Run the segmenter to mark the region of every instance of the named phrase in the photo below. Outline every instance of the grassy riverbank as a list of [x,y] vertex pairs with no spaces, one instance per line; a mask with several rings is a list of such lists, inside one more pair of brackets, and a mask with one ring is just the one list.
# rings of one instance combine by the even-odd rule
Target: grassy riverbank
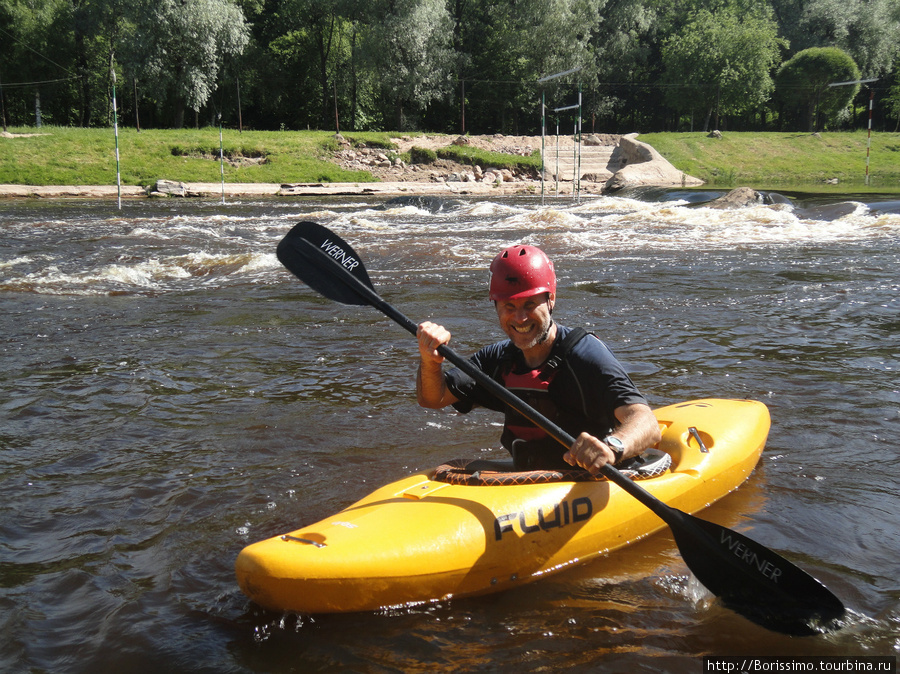
[[[711,186],[812,189],[836,178],[841,191],[863,190],[868,136],[862,131],[846,133],[801,134],[797,133],[725,133],[722,139],[707,138],[705,133],[669,133],[641,135],[639,139],[650,144],[680,170],[704,180]],[[64,127],[10,128],[11,137],[0,137],[0,184],[43,185],[108,185],[116,183],[115,138],[111,129],[85,129]],[[224,130],[225,180],[232,183],[366,182],[376,180],[369,172],[344,170],[327,158],[336,147],[332,132],[240,132]],[[160,178],[189,182],[215,182],[220,180],[218,128],[142,131],[126,128],[119,130],[120,171],[123,185],[148,185]],[[871,140],[870,191],[900,191],[900,134],[874,133]],[[349,133],[350,138],[389,148],[392,133]],[[500,157],[474,157],[483,164],[495,163]],[[519,157],[515,161],[534,163],[534,158]]]
[[[116,183],[115,136],[111,129],[86,129],[66,127],[9,128],[10,135],[0,137],[0,184],[35,185],[108,185]],[[224,156],[224,178],[227,183],[353,183],[378,181],[377,177],[365,170],[345,170],[331,159],[340,148],[332,132],[320,131],[298,132],[271,132],[223,130],[221,145]],[[118,142],[122,185],[147,186],[161,178],[185,182],[218,182],[221,178],[219,130],[215,128],[141,131],[126,128],[119,130]],[[447,147],[439,150],[436,156],[463,164],[479,164],[484,167],[539,169],[540,158],[501,154],[470,147],[449,146],[454,136],[447,135]],[[390,157],[400,157],[410,162],[409,151],[402,155],[391,141],[398,133],[346,133],[346,138],[354,143],[380,148]]]
[[[841,191],[864,190],[868,136],[866,131],[811,134],[805,133],[724,133],[721,139],[710,138],[704,133],[662,133],[641,135],[638,139],[651,145],[680,170],[704,180],[711,186],[751,186],[758,189],[787,188],[802,188],[806,190],[836,179]],[[873,133],[871,137],[869,191],[900,191],[900,133]]]
[[[116,183],[115,139],[112,129],[88,129],[65,127],[9,128],[11,134],[41,134],[0,138],[0,184],[49,185],[107,185]],[[334,134],[327,132],[243,132],[224,130],[222,144],[226,158],[225,179],[229,182],[264,183],[307,182],[362,182],[374,180],[366,171],[345,171],[325,158],[327,146]],[[137,130],[127,128],[118,130],[121,179],[124,185],[149,185],[161,178],[186,182],[215,182],[220,180],[219,133],[217,128],[171,130]],[[390,134],[363,134],[367,140],[387,144]]]

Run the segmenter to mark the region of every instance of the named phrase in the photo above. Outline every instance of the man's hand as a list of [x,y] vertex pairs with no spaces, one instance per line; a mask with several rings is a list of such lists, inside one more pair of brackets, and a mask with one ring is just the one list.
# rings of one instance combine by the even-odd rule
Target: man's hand
[[447,388],[442,369],[442,364],[445,359],[437,350],[440,346],[447,344],[450,340],[451,334],[444,327],[430,322],[423,322],[417,328],[417,337],[420,354],[420,361],[417,373],[416,384],[417,401],[422,407],[437,409],[458,401]]
[[615,462],[615,454],[608,446],[595,437],[587,433],[581,433],[563,457],[565,461],[571,465],[583,468],[594,475],[598,475],[605,464]]
[[[640,455],[644,450],[659,443],[661,439],[658,421],[649,406],[642,404],[631,404],[618,407],[614,412],[620,425],[614,429],[613,435],[621,441],[625,448],[622,458],[629,458]],[[563,458],[570,465],[579,466],[595,475],[608,463],[614,463],[616,459],[614,451],[602,441],[587,433],[581,433]]]
[[426,321],[419,325],[417,331],[417,337],[421,359],[424,362],[431,362],[440,364],[444,361],[444,357],[438,353],[437,348],[450,342],[451,334],[443,326]]

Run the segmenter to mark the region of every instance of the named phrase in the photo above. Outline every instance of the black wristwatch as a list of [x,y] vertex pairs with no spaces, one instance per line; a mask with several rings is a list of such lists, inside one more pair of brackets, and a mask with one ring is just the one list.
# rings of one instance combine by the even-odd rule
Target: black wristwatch
[[611,435],[606,437],[603,441],[613,452],[615,458],[613,464],[613,465],[617,464],[622,460],[625,450],[624,443],[617,437]]

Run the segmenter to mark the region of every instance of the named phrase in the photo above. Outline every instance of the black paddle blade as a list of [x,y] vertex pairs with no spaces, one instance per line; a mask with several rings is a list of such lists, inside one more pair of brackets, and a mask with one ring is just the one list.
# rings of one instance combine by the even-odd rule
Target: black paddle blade
[[838,621],[845,615],[845,608],[839,599],[817,580],[773,551],[734,531],[676,510],[680,522],[671,528],[683,559],[699,581],[727,607],[755,623],[774,631],[796,636],[813,635],[839,628]]
[[304,221],[293,227],[277,246],[276,254],[280,262],[290,271],[310,287],[331,300],[350,305],[369,305],[370,301],[342,279],[341,269],[349,273],[370,289],[374,289],[360,257],[348,243],[326,228],[314,222]]

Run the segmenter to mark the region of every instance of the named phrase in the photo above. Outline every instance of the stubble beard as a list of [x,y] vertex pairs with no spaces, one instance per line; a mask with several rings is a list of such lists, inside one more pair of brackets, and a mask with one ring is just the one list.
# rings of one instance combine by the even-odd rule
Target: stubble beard
[[[550,332],[553,325],[553,320],[548,317],[547,321],[541,324],[537,334],[527,343],[523,344],[514,338],[513,341],[520,350],[525,351],[532,349],[544,343],[549,337]],[[514,327],[510,327],[510,332],[515,335],[521,338],[522,334],[515,331]]]

